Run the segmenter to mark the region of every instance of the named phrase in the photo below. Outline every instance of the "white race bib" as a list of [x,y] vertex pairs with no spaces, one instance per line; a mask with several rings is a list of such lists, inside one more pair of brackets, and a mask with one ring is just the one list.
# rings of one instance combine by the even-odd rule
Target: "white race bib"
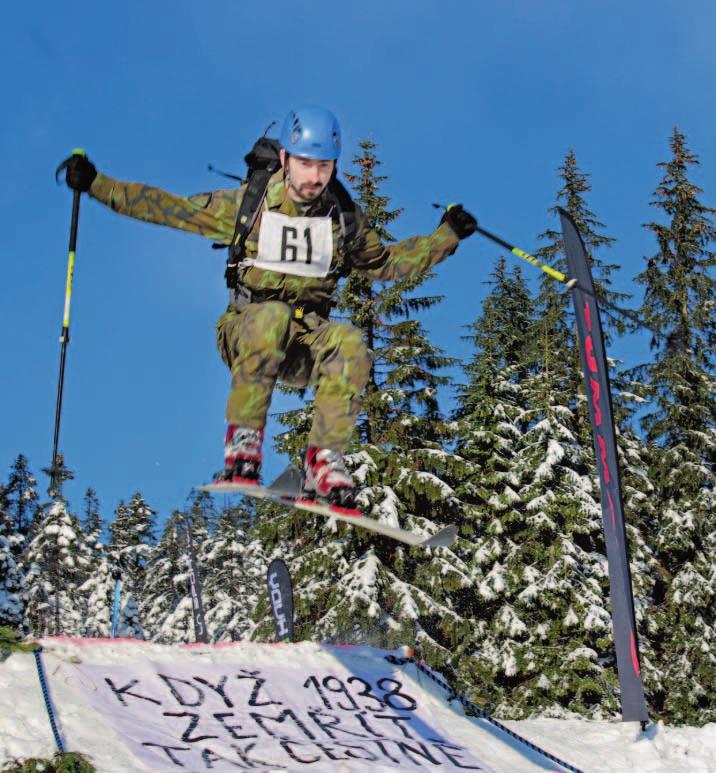
[[288,274],[316,278],[324,278],[329,274],[333,253],[333,238],[332,221],[330,217],[293,217],[270,211],[265,211],[262,216],[258,245],[258,254],[252,265],[258,268]]

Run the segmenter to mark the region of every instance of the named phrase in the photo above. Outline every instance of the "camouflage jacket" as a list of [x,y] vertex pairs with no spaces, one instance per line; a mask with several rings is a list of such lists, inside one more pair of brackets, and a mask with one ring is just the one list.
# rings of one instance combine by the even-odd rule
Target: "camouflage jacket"
[[[344,243],[343,231],[337,217],[333,222],[333,254],[330,274],[322,278],[297,276],[251,266],[242,267],[239,272],[240,282],[261,295],[300,305],[309,304],[320,306],[330,303],[340,278],[351,270],[359,270],[375,280],[393,280],[417,275],[424,272],[454,252],[459,240],[448,224],[441,224],[431,235],[414,237],[385,246],[374,230],[370,228],[360,208],[356,205],[357,230],[349,245]],[[144,184],[120,181],[99,173],[90,188],[90,195],[120,213],[142,220],[196,233],[228,246],[233,238],[237,214],[245,188],[221,190],[183,197]],[[329,214],[329,203],[322,197],[302,211],[288,196],[283,181],[283,174],[280,170],[270,180],[264,205],[246,242],[246,256],[250,259],[257,255],[259,231],[263,212],[269,210],[292,217],[304,216],[324,216]]]

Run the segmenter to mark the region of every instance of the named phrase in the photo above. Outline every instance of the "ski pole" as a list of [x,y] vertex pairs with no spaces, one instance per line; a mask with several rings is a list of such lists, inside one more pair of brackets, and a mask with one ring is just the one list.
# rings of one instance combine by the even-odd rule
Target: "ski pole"
[[534,256],[512,245],[478,225],[476,230],[487,238],[507,249],[515,255],[541,270],[554,279],[562,283],[568,288],[574,287],[578,283],[576,278],[569,279],[567,275],[542,262]]
[[121,588],[122,584],[121,579],[121,574],[119,569],[115,569],[112,576],[115,581],[114,594],[113,609],[111,627],[111,638],[116,638],[118,628],[121,594]]
[[[531,254],[515,246],[498,236],[483,228],[477,224],[476,231],[492,241],[508,250],[513,254],[541,270],[552,278],[561,283],[568,289],[576,287],[586,294],[596,298],[595,293],[579,285],[576,277],[572,278],[543,262]],[[599,296],[598,300],[600,305],[626,317],[632,322],[639,327],[647,329],[655,335],[661,337],[661,334],[643,321],[631,310],[621,308]],[[436,209],[448,209],[451,205],[445,206],[438,204],[432,204]]]
[[[518,248],[496,235],[476,224],[476,231],[492,241],[503,247],[522,259],[541,270],[554,279],[564,284],[571,289],[576,283],[577,279],[570,279],[563,273],[544,263],[532,255]],[[447,211],[452,205],[444,206],[440,204],[434,203],[433,207]]]
[[[74,189],[70,231],[68,261],[66,279],[65,300],[61,333],[59,340],[61,344],[60,362],[57,394],[51,471],[51,482],[48,494],[54,498],[56,484],[58,447],[60,428],[65,369],[66,365],[67,347],[69,343],[70,311],[79,215],[80,197],[80,191]],[[56,179],[68,163],[69,158],[56,169]],[[72,151],[72,156],[78,155],[86,156],[86,152],[82,149],[78,148]]]

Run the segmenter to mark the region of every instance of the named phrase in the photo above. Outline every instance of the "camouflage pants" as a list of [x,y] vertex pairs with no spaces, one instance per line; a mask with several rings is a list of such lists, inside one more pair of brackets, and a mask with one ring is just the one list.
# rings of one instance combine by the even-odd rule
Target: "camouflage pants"
[[226,417],[229,423],[258,429],[264,427],[273,389],[278,378],[294,386],[316,385],[315,414],[309,438],[309,444],[341,451],[347,447],[360,409],[360,394],[368,379],[370,371],[370,355],[359,330],[350,324],[330,322],[311,312],[300,320],[295,319],[290,306],[277,300],[248,304],[237,311],[229,310],[217,322],[217,344],[222,358],[232,371],[232,389],[228,399]]

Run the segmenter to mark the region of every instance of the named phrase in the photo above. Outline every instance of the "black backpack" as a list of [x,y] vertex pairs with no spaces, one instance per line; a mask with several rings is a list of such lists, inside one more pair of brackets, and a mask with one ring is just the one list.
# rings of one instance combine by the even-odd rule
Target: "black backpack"
[[[281,167],[279,153],[281,144],[276,140],[262,135],[256,142],[251,150],[245,157],[247,168],[247,186],[237,216],[234,234],[229,249],[225,273],[227,287],[232,290],[237,289],[238,279],[238,267],[245,256],[245,244],[258,215],[267,191],[269,180]],[[344,236],[344,242],[349,245],[356,236],[358,228],[353,200],[347,190],[334,173],[326,189],[326,193],[336,206]]]

